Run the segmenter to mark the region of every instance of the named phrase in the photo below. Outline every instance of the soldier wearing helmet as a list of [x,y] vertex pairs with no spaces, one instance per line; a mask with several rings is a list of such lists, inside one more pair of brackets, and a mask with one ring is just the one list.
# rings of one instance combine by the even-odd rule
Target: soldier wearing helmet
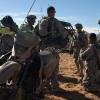
[[77,28],[81,28],[82,30],[83,26],[83,25],[79,23],[75,24],[76,29]]
[[83,71],[82,73],[83,69],[83,64],[81,60],[80,62],[79,56],[80,52],[84,51],[86,49],[88,45],[88,38],[86,32],[81,29],[83,29],[83,25],[79,23],[78,22],[75,26],[76,28],[75,39],[73,41],[74,55],[76,65],[77,69],[76,73],[77,72],[79,72],[83,77]]
[[[36,16],[34,15],[29,15],[26,17],[27,21],[25,24],[22,24],[19,31],[20,31],[19,34],[19,36],[16,36],[17,40],[17,44],[20,44],[21,41],[21,45],[25,47],[32,46],[34,45],[37,49],[38,48],[40,40],[38,36],[35,35],[37,34],[35,34],[33,25],[34,25],[36,20]],[[27,40],[28,41],[23,41],[23,40]],[[21,39],[21,37],[23,38],[25,39]],[[20,40],[20,41],[19,42],[19,40]],[[32,41],[33,41],[33,42],[32,43]],[[20,55],[20,54],[19,53],[19,55]]]
[[83,25],[78,23],[75,25],[77,32],[81,32],[83,28]]
[[[36,64],[32,64],[34,65],[35,75],[34,77],[37,77],[36,81],[38,84],[37,80],[39,79],[39,75],[38,73],[41,65],[40,58],[39,54],[38,53],[37,47],[39,46],[40,40],[38,36],[35,35],[37,34],[35,34],[33,25],[34,25],[36,17],[33,15],[31,15],[27,16],[27,23],[20,28],[22,29],[18,29],[17,33],[14,38],[14,45],[13,45],[11,57],[9,59],[9,61],[8,61],[1,66],[0,73],[0,84],[4,83],[5,81],[6,83],[6,80],[13,76],[16,76],[12,74],[16,74],[17,75],[21,68],[23,64],[27,64],[27,63],[29,64],[30,63],[30,59],[34,60],[32,61],[37,61],[38,62],[37,64],[34,62]],[[25,91],[27,91],[29,96],[31,94],[33,93],[33,83],[31,84],[31,82],[29,82],[30,84],[27,89],[27,87],[25,87]],[[33,76],[32,76],[30,81],[34,82],[33,81],[33,78],[34,80]],[[6,70],[2,68],[6,68],[8,69],[6,73],[5,71]],[[7,25],[9,28],[11,27],[7,24]],[[10,73],[9,74],[9,75],[6,74]],[[13,25],[12,23],[11,26]],[[28,66],[30,65],[25,65]],[[9,22],[9,19],[8,20]]]
[[90,33],[89,36],[88,40],[89,42],[88,48],[86,50],[80,54],[80,58],[84,61],[85,61],[85,69],[86,67],[85,71],[83,81],[82,80],[85,90],[92,92],[94,91],[98,91],[100,88],[100,84],[97,84],[100,82],[99,78],[100,80],[100,44],[98,43],[97,42],[97,35],[94,33]]
[[[2,35],[0,39],[1,40],[0,48],[1,49],[0,52],[1,54],[4,54],[10,51],[11,51],[14,42],[14,36],[17,31],[18,31],[18,27],[16,24],[13,20],[11,16],[6,16],[1,19],[1,23],[5,29],[6,30],[8,31],[6,33],[2,33]],[[10,34],[10,32],[13,32],[13,34]],[[9,31],[9,32],[8,32]]]
[[28,30],[32,31],[34,28],[33,26],[36,20],[36,16],[34,15],[29,15],[26,17],[27,21],[26,23],[21,25],[20,29],[23,31],[27,31]]
[[28,15],[27,18],[27,23],[30,25],[34,25],[34,24],[36,20],[36,16],[34,15]]
[[49,17],[55,17],[55,14],[56,12],[54,7],[51,6],[47,8],[47,13]]
[[14,21],[13,20],[11,16],[5,16],[5,17],[1,19],[1,22],[4,27],[8,27],[10,30],[11,31],[17,32],[18,31],[18,27]]
[[[56,44],[63,45],[64,40],[67,36],[67,33],[64,28],[61,22],[57,19],[55,17],[56,10],[55,9],[53,6],[51,6],[47,8],[47,17],[41,19],[38,24],[36,28],[36,33],[40,35],[40,37],[46,38],[43,40],[47,40],[45,42],[46,45],[51,45],[55,44],[58,45]],[[59,41],[58,39],[59,37]]]
[[[40,57],[39,53],[39,49],[40,39],[36,34],[34,30],[34,25],[36,21],[36,16],[34,15],[28,15],[26,18],[26,23],[21,26],[20,29],[21,33],[20,31],[19,36],[16,37],[16,43],[17,45],[15,46],[19,48],[18,51],[16,50],[15,52],[16,56],[20,57],[22,60],[25,60],[30,57],[34,54],[34,57],[32,59],[34,62],[34,67],[35,75],[30,78],[32,80],[29,80],[33,82],[34,79],[35,81],[32,85],[31,82],[29,82],[30,86],[29,85],[27,89],[27,87],[24,89],[30,93],[28,94],[32,94],[33,90],[33,86],[36,88],[39,83],[39,72],[41,65]],[[20,48],[21,51],[19,51]],[[26,41],[23,41],[24,40]],[[25,51],[27,52],[24,52]]]

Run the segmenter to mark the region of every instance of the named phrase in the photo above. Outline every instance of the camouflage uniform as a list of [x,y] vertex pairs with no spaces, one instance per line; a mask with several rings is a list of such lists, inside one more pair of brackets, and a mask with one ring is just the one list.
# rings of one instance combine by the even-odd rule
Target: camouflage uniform
[[[17,69],[18,68],[18,65],[20,67],[21,65],[19,64],[19,61],[21,63],[25,62],[31,55],[32,54],[32,50],[34,50],[34,48],[38,45],[40,41],[39,41],[39,38],[35,34],[32,29],[27,25],[24,26],[24,29],[28,29],[24,31],[24,30],[22,31],[18,29],[17,29],[17,33],[14,39],[14,44],[12,49],[12,55],[11,55],[11,59],[8,60],[12,61],[12,63],[10,62],[10,64],[8,63],[9,61],[8,62],[6,62],[6,64],[4,64],[2,66],[0,66],[0,73],[2,73],[1,75],[3,75],[4,72],[5,71],[5,73],[8,73],[6,72],[6,69],[7,69],[7,71],[10,71],[9,73],[11,74],[9,76],[13,75],[10,72],[12,72],[13,71],[13,68]],[[7,68],[5,67],[5,65],[7,66],[12,66],[12,64],[13,64],[13,68],[12,67],[11,68],[9,67],[9,68],[7,67]],[[0,85],[2,81],[2,78],[0,78],[1,80],[0,80]],[[2,69],[6,68],[4,71]],[[5,77],[4,78],[7,76],[7,74],[6,75],[4,75]],[[16,62],[16,63],[13,63],[13,62]],[[29,27],[27,28],[27,27]],[[16,29],[16,28],[15,28]],[[17,68],[16,67],[17,67]],[[10,69],[9,69],[10,68]],[[20,68],[19,68],[20,69]],[[2,76],[1,76],[2,77]]]
[[38,36],[36,36],[36,34],[34,32],[34,28],[33,27],[28,25],[29,24],[26,24],[22,26],[19,32],[20,33],[17,33],[15,37],[15,41],[12,52],[12,56],[14,56],[20,59],[21,62],[21,60],[24,61],[31,56],[31,52],[32,54],[31,50],[36,48],[39,44],[40,40]]
[[[91,88],[95,88],[93,87],[96,86],[96,82],[97,82],[99,78],[97,77],[98,67],[97,61],[98,59],[96,53],[96,49],[95,45],[97,44],[90,44],[87,50],[86,50],[82,53],[80,54],[81,58],[81,59],[85,61],[85,64],[86,68],[84,76],[83,81],[84,86],[91,86]],[[100,76],[100,73],[99,74]]]
[[44,38],[46,45],[51,45],[55,44],[58,45],[56,44],[63,46],[64,44],[64,40],[67,36],[67,33],[64,28],[60,21],[53,17],[46,17],[44,20],[44,18],[39,22],[38,27],[38,29],[36,26],[36,33],[40,35],[40,37],[44,37]]
[[[82,52],[87,48],[88,42],[88,38],[85,32],[80,32],[82,33],[75,33],[74,37],[75,35],[73,42],[73,48],[75,61],[77,68],[78,72],[79,70],[80,72],[83,66],[82,62],[81,61],[80,59],[79,61],[79,56],[80,52]],[[82,72],[81,73],[82,75]]]
[[39,83],[39,71],[41,66],[41,62],[39,54],[39,47],[38,49],[40,42],[40,38],[36,35],[34,31],[34,27],[33,27],[26,23],[25,25],[22,25],[20,29],[21,31],[19,34],[19,36],[16,36],[15,49],[14,51],[15,57],[19,58],[18,62],[19,61],[26,61],[28,59],[33,61],[32,65],[34,66],[30,66],[29,72],[27,74],[30,78],[29,77],[28,82],[25,82],[28,84],[24,85],[24,87],[26,94],[30,94],[28,95],[32,94],[33,96],[33,88],[35,92],[35,90]]
[[75,38],[74,33],[73,34],[69,34],[68,39],[68,46],[70,54],[74,54],[73,53],[74,42],[73,42]]

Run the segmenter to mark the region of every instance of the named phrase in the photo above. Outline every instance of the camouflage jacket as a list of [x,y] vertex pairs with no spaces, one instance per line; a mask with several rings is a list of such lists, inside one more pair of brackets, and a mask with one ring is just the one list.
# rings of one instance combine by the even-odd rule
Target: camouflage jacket
[[86,66],[91,69],[96,70],[98,65],[97,64],[97,60],[98,60],[95,50],[95,44],[90,44],[88,48],[86,48],[88,49],[84,51],[84,52],[80,54],[80,58],[84,61],[86,61]]
[[54,37],[61,35],[65,38],[66,38],[68,34],[65,30],[63,26],[60,21],[55,18],[52,18],[48,17],[46,18],[44,20],[44,18],[40,20],[36,28],[35,29],[37,34],[41,35],[39,36],[43,36],[52,35]]
[[31,54],[32,49],[36,47],[38,45],[39,45],[40,40],[38,36],[36,36],[36,34],[34,32],[34,28],[31,27],[27,25],[25,25],[22,27],[21,28],[18,32],[15,37],[14,44],[12,51],[13,51],[12,54],[12,56],[16,56],[23,59],[27,59]]
[[73,40],[73,47],[77,49],[86,49],[88,45],[88,36],[87,35],[84,31],[80,33],[75,33]]

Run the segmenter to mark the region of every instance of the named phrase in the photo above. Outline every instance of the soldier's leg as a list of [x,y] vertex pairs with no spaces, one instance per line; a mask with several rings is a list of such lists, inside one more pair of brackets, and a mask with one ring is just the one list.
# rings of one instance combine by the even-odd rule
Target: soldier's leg
[[[33,73],[34,72],[34,66],[33,63],[31,62],[31,60],[28,59],[26,62],[26,64],[25,65],[24,68],[26,68],[26,69],[24,69],[24,74],[26,75],[23,77],[25,79],[23,80],[22,89],[24,91],[25,100],[32,100],[33,97],[33,86],[35,85],[33,84],[34,83],[34,74]],[[27,69],[27,70],[26,69]],[[26,73],[25,73],[26,72]],[[20,75],[21,76],[21,75]]]
[[77,72],[79,72],[80,66],[79,68],[79,64],[77,59],[76,57],[75,62],[77,68]]
[[34,55],[33,59],[34,63],[33,62],[34,70],[34,89],[36,92],[36,89],[38,86],[40,82],[39,77],[39,72],[41,65],[41,61],[40,56],[37,51]]
[[90,82],[91,78],[91,74],[88,67],[86,67],[86,68],[83,79],[83,84],[86,85],[84,84],[88,85],[86,84],[91,84],[91,80]]
[[80,82],[82,82],[84,74],[84,68],[85,70],[84,63],[82,60],[79,60],[80,71],[79,69],[80,73],[80,77],[81,76]]
[[79,59],[78,61],[79,54],[79,50],[75,49],[74,50],[74,55],[76,67],[77,69],[76,73],[79,72],[80,72]]
[[51,77],[51,84],[54,89],[57,89],[59,86],[58,77],[59,67],[57,66]]
[[86,72],[83,79],[83,84],[86,91],[95,91],[97,87],[96,86],[96,80],[95,73],[94,72],[96,71],[93,71],[87,68]]
[[27,75],[26,75],[24,84],[23,85],[23,89],[25,92],[26,96],[25,97],[29,100],[31,100],[33,97],[34,94],[36,98],[36,94],[35,93],[37,88],[39,84],[39,72],[41,65],[41,63],[39,55],[36,51],[32,56],[28,62],[27,60],[27,63],[26,68],[28,66],[29,67],[27,71]]

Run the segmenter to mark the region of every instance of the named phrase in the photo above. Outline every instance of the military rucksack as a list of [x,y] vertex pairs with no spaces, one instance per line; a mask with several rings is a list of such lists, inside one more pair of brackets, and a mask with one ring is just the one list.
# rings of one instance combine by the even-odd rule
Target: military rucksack
[[48,24],[48,22],[47,18],[43,18],[43,19],[39,21],[39,35],[42,36],[47,36],[48,34],[48,29],[47,31]]
[[52,34],[58,33],[58,29],[56,27],[55,22],[55,18],[42,18],[44,19],[40,20],[39,25],[39,32],[40,36],[50,36]]
[[[88,41],[88,35],[87,32],[83,31],[81,33],[82,33],[79,38],[77,34],[74,35],[74,37],[73,37],[73,45],[74,47],[80,47],[83,48],[88,46],[88,42],[87,41]],[[86,43],[87,42],[87,43]]]

